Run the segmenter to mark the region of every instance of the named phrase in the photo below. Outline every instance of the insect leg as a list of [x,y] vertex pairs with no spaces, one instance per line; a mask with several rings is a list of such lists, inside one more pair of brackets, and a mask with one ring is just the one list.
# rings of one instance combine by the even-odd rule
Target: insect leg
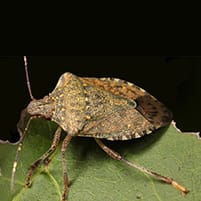
[[100,139],[94,138],[98,145],[110,156],[114,159],[121,161],[132,167],[133,167],[141,171],[154,177],[167,183],[172,185],[173,186],[177,189],[181,191],[186,194],[187,193],[190,191],[184,187],[183,186],[179,184],[171,178],[161,175],[146,168],[135,163],[131,162],[124,158],[118,153],[114,151],[105,145]]
[[62,131],[60,127],[58,127],[54,135],[54,137],[50,148],[38,159],[31,165],[29,171],[27,175],[26,182],[26,186],[29,186],[30,185],[30,181],[34,171],[40,164],[41,162],[45,162],[49,156],[53,153],[57,146],[59,142],[61,134],[61,130]]
[[68,180],[67,169],[67,165],[65,157],[65,152],[67,147],[70,142],[70,141],[72,138],[72,136],[68,134],[65,138],[62,144],[61,153],[62,151],[62,159],[63,171],[63,175],[64,187],[62,197],[62,201],[66,201],[66,197],[68,192]]

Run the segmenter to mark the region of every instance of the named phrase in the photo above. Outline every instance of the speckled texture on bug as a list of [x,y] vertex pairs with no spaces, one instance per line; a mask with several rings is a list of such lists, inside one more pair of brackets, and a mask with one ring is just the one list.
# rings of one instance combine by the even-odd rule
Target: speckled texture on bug
[[[36,106],[39,114],[47,113],[45,117],[50,119],[58,124],[65,131],[70,135],[77,136],[100,138],[104,138],[110,140],[126,140],[140,137],[151,132],[156,129],[166,125],[172,120],[172,113],[159,101],[143,89],[129,82],[115,78],[85,78],[79,77],[71,73],[64,73],[60,78],[55,88],[52,93],[40,100],[32,100],[28,107],[28,112],[32,115],[37,115],[36,110]],[[38,106],[40,102],[40,109]]]

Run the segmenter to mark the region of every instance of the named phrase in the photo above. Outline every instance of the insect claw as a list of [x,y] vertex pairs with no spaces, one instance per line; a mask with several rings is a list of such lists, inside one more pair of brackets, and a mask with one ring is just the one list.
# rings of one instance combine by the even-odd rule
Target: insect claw
[[189,190],[184,187],[176,182],[177,181],[172,180],[171,185],[172,183],[172,187],[173,186],[177,189],[181,191],[181,192],[185,194],[189,193]]
[[31,185],[30,179],[28,178],[25,183],[26,188],[27,187],[30,187]]

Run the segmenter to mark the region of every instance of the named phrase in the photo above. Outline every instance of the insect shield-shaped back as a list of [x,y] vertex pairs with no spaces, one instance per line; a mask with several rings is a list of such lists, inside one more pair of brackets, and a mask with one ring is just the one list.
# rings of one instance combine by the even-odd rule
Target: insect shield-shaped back
[[[87,98],[87,105],[86,112],[90,118],[87,123],[83,128],[78,135],[81,136],[88,136],[100,138],[105,138],[109,140],[126,140],[134,138],[138,138],[146,134],[150,133],[154,130],[166,125],[169,124],[172,118],[172,113],[160,102],[144,90],[133,84],[120,79],[112,78],[79,78],[83,83],[85,95]],[[93,113],[95,109],[96,113]]]
[[100,138],[105,138],[109,140],[125,140],[133,138],[137,138],[149,133],[156,129],[166,125],[171,121],[172,115],[170,111],[165,106],[144,90],[131,83],[122,80],[109,78],[82,78],[70,73],[64,73],[60,78],[55,88],[52,93],[40,100],[32,100],[26,110],[32,115],[39,115],[50,119],[55,122],[71,135]]

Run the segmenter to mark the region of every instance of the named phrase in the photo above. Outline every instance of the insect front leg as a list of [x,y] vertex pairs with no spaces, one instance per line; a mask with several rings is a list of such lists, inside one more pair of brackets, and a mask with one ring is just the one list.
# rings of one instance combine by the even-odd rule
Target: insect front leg
[[129,161],[121,156],[120,154],[114,151],[105,145],[100,139],[94,138],[97,143],[108,155],[114,159],[121,161],[132,167],[136,168],[137,169],[158,179],[172,185],[173,186],[177,189],[186,194],[190,191],[184,187],[172,179],[172,178],[164,176],[158,173],[152,171],[144,167],[130,161]]
[[65,138],[62,144],[61,153],[62,151],[62,159],[63,173],[63,177],[64,187],[62,197],[62,201],[66,201],[66,199],[68,192],[68,182],[67,167],[67,163],[65,158],[65,154],[67,147],[70,142],[70,141],[72,138],[72,136],[68,134]]
[[26,186],[29,186],[30,185],[30,181],[34,171],[40,164],[41,162],[45,162],[43,163],[47,164],[47,161],[49,157],[55,150],[58,145],[60,138],[61,134],[61,130],[62,131],[60,127],[58,127],[54,135],[54,137],[50,148],[38,159],[31,165],[29,171],[27,175],[26,182]]

